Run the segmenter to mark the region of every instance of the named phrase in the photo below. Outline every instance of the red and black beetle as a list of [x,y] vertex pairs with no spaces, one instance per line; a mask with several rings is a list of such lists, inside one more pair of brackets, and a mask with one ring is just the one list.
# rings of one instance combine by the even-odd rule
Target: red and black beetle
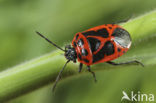
[[83,65],[83,64],[87,65],[87,67],[88,71],[92,73],[93,76],[95,81],[96,81],[96,77],[94,72],[90,70],[90,65],[94,64],[101,63],[105,62],[114,65],[118,65],[135,63],[140,64],[143,66],[145,66],[140,62],[135,60],[122,63],[116,63],[111,61],[121,56],[126,52],[127,52],[131,45],[131,38],[129,33],[124,29],[120,26],[116,24],[107,24],[95,27],[94,27],[82,32],[76,33],[73,40],[72,41],[72,45],[69,45],[65,46],[65,50],[61,48],[51,41],[49,40],[40,33],[39,32],[35,32],[39,35],[53,45],[61,50],[65,52],[65,54],[64,54],[67,60],[67,61],[62,69],[59,73],[56,79],[55,83],[53,87],[53,91],[55,88],[57,83],[60,79],[60,77],[67,63],[71,62],[72,60],[75,64],[77,59],[80,63],[79,70],[80,73]]

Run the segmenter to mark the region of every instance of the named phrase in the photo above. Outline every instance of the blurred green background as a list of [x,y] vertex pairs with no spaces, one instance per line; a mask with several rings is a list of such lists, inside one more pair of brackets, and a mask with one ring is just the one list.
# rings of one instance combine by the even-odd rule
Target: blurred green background
[[[116,23],[139,16],[154,10],[156,7],[156,0],[43,0],[2,0],[0,2],[0,71],[4,71],[6,69],[16,65],[40,56],[50,52],[56,49],[43,40],[37,35],[35,33],[36,30],[42,33],[57,44],[63,46],[70,43],[75,33],[82,31],[95,26],[110,23]],[[146,43],[141,41],[132,45],[132,49],[129,53],[118,61],[127,60],[132,60],[135,54],[136,58],[146,63],[146,59],[150,60],[152,57],[152,65],[142,68],[139,66],[121,66],[122,69],[104,64],[105,65],[97,65],[101,68],[105,67],[103,68],[106,70],[97,70],[98,86],[93,82],[90,74],[85,74],[73,76],[62,81],[58,87],[55,95],[52,94],[51,91],[52,84],[50,84],[28,93],[6,103],[120,103],[123,90],[132,91],[141,91],[144,93],[156,93],[156,82],[154,81],[156,70],[155,72],[156,61],[155,56],[149,56],[150,51],[154,52],[156,49],[154,46],[156,37],[155,36],[151,39],[148,39]],[[141,51],[142,55],[138,56]],[[151,34],[151,35],[156,33],[156,31]],[[146,46],[146,51],[144,50]],[[110,70],[107,69],[108,66]]]

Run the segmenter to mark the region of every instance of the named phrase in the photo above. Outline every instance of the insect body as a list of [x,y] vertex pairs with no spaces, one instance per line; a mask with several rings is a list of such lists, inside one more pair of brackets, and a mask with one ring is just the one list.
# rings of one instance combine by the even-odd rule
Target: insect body
[[83,32],[77,33],[74,38],[72,42],[72,45],[76,51],[78,60],[79,62],[84,64],[89,65],[105,62],[115,59],[120,56],[124,54],[128,50],[131,45],[131,38],[128,32],[118,25],[112,24],[106,24],[108,25],[103,25],[92,28]]
[[67,61],[57,77],[55,83],[53,87],[53,91],[55,88],[57,83],[60,79],[60,77],[65,67],[68,62],[73,61],[75,64],[78,59],[79,63],[80,61],[79,72],[81,72],[83,64],[87,65],[87,67],[88,71],[92,73],[93,76],[95,81],[96,81],[95,73],[91,71],[90,66],[90,65],[94,64],[101,63],[105,62],[114,65],[120,65],[124,64],[137,63],[143,65],[141,66],[145,66],[140,62],[135,60],[122,63],[115,63],[111,61],[121,56],[125,53],[127,52],[131,45],[131,38],[129,33],[124,29],[120,26],[116,24],[105,24],[107,25],[96,26],[98,27],[91,28],[83,32],[76,33],[73,40],[72,41],[72,45],[69,45],[65,46],[65,50],[61,48],[49,40],[41,34],[38,31],[37,34],[38,34],[52,44],[61,50],[65,52],[65,54],[64,54],[67,60]]

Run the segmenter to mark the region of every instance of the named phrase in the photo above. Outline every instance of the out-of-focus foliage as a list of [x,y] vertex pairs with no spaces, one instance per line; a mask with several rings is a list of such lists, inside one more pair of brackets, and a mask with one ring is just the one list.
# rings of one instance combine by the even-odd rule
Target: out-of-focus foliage
[[18,0],[11,0],[13,1],[5,0],[0,1],[0,37],[1,35],[0,42],[0,66],[1,70],[8,67],[18,64],[23,61],[28,60],[31,58],[36,57],[52,50],[50,45],[45,42],[41,42],[39,37],[35,33],[34,31],[37,30],[46,35],[55,42],[60,45],[64,45],[65,43],[69,43],[72,39],[74,34],[77,32],[82,31],[88,28],[107,23],[114,23],[131,18],[154,9],[156,4],[156,1],[154,0],[147,1],[147,0],[107,0],[82,0],[78,1],[72,0],[45,0],[47,1],[39,0],[33,0],[35,1],[27,0],[20,1]]
[[[44,41],[39,38],[35,33],[36,30],[46,35],[50,39],[54,41],[58,44],[62,46],[66,44],[70,43],[73,37],[76,32],[82,31],[88,28],[107,23],[114,23],[122,21],[128,19],[134,18],[139,15],[144,15],[144,13],[148,13],[156,8],[156,0],[76,0],[33,0],[35,1],[29,0],[11,0],[13,1],[6,0],[2,0],[0,3],[0,69],[1,71],[18,64],[51,51],[51,50],[56,49]],[[147,34],[144,39],[137,38],[132,48],[127,55],[123,56],[119,61],[126,61],[131,59],[136,58],[141,60],[148,65],[144,68],[133,66],[125,66],[115,67],[107,65],[98,65],[99,68],[104,68],[105,70],[101,69],[96,72],[98,80],[98,85],[94,84],[90,79],[92,79],[90,74],[84,74],[68,78],[61,82],[56,92],[56,96],[52,96],[51,91],[51,85],[45,87],[9,102],[10,103],[51,103],[52,101],[55,103],[60,103],[64,102],[69,103],[76,103],[76,101],[80,103],[96,103],[102,103],[100,102],[109,103],[114,103],[114,101],[118,101],[115,103],[120,103],[121,96],[122,94],[122,90],[132,91],[131,90],[144,92],[146,93],[150,92],[155,93],[155,84],[154,80],[156,71],[155,70],[155,64],[156,60],[154,51],[156,50],[155,46],[155,39],[156,39],[154,35],[149,38]],[[140,28],[135,30],[139,30],[142,26],[140,23]],[[153,32],[150,34],[155,34],[156,32]],[[94,68],[98,70],[95,65]],[[111,70],[107,70],[108,68]]]

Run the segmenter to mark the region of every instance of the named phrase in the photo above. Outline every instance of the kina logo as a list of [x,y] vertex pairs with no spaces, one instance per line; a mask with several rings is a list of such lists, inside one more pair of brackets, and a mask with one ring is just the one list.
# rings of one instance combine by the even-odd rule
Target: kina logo
[[122,91],[123,97],[122,95],[121,101],[125,100],[130,101],[140,101],[153,102],[155,98],[154,99],[154,94],[149,94],[141,93],[139,90],[138,93],[134,93],[132,90],[129,96],[125,91]]

